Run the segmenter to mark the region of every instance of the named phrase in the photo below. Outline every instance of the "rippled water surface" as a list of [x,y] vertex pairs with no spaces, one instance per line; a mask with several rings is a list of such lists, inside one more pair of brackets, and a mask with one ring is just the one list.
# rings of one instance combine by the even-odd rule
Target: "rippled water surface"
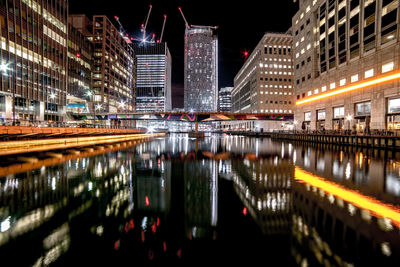
[[217,263],[242,265],[283,266],[400,266],[400,156],[396,152],[304,144],[297,144],[239,136],[215,136],[197,140],[181,135],[160,138],[116,151],[108,151],[92,157],[65,160],[64,164],[26,171],[21,170],[0,179],[0,266],[89,266],[200,265]]

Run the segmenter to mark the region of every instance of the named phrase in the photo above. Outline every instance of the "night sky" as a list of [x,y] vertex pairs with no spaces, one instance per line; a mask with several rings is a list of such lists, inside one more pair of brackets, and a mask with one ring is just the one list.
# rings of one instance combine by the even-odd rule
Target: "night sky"
[[245,1],[219,0],[118,0],[109,1],[89,0],[70,0],[70,14],[107,15],[114,22],[113,16],[118,15],[126,31],[135,36],[140,36],[140,25],[144,23],[150,3],[153,7],[147,30],[148,36],[155,32],[158,37],[160,35],[163,21],[163,13],[168,16],[163,39],[167,43],[172,56],[172,93],[173,107],[183,107],[183,91],[184,35],[185,27],[184,22],[177,7],[181,7],[189,24],[198,25],[220,26],[217,31],[219,46],[219,88],[233,86],[234,77],[244,63],[242,52],[246,50],[251,52],[261,39],[265,32],[286,32],[291,25],[291,19],[299,7],[291,0],[249,0]]

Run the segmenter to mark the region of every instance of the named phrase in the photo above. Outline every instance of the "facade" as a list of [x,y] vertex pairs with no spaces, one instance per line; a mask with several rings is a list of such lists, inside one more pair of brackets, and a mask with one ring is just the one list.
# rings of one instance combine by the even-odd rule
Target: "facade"
[[65,113],[67,94],[67,70],[68,12],[68,0],[38,0],[34,1],[22,0],[1,1],[0,10],[0,33],[1,37],[0,58],[0,113],[2,122],[10,120],[24,125],[40,121],[60,122],[65,120]]
[[233,87],[223,87],[225,88],[221,88],[218,95],[218,111],[221,112],[231,112],[232,108],[232,91]]
[[170,53],[166,43],[142,43],[134,45],[134,50],[136,55],[137,61],[136,95],[136,112],[152,112],[169,111],[172,109],[171,88],[171,66],[172,62]]
[[[293,69],[292,64],[292,37],[289,30],[288,33],[266,33],[258,44],[234,79],[234,88],[232,91],[232,111],[238,113],[268,113],[293,115],[294,109]],[[265,129],[281,129],[281,122],[241,122],[234,126],[234,128],[238,127],[243,130],[247,130],[256,128]]]
[[292,21],[294,52],[296,109],[295,116],[298,128],[314,130],[341,130],[368,131],[372,129],[400,129],[400,101],[399,78],[395,75],[399,68],[398,0],[370,0],[366,1],[350,0],[327,1],[321,0],[300,0],[299,9]]
[[216,27],[204,26],[193,26],[187,28],[185,32],[185,53],[184,86],[184,108],[186,111],[199,112],[214,112],[217,110],[218,84],[218,42],[217,37],[213,31]]
[[94,107],[92,101],[92,61],[93,49],[92,44],[79,30],[75,28],[69,23],[68,26],[68,67],[67,112],[77,113],[93,111]]
[[127,112],[135,110],[135,90],[136,78],[135,56],[133,48],[125,39],[107,17],[102,15],[95,15],[93,18],[93,34],[92,39],[94,48],[93,67],[93,81],[94,101],[96,112]]

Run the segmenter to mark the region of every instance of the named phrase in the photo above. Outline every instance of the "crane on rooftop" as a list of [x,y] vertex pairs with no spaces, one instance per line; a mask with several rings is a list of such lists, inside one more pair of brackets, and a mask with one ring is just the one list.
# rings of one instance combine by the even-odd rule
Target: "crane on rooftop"
[[167,18],[167,16],[168,15],[164,14],[164,19],[161,33],[160,37],[161,38],[157,40],[157,43],[161,43],[162,41],[165,27]]
[[141,26],[141,32],[143,32],[143,42],[147,41],[146,40],[146,30],[150,15],[151,15],[152,7],[152,5],[149,5],[149,10],[145,20],[145,24],[144,22]]
[[186,29],[190,29],[190,27],[185,17],[181,7],[178,7],[179,10],[183,18],[185,23]]

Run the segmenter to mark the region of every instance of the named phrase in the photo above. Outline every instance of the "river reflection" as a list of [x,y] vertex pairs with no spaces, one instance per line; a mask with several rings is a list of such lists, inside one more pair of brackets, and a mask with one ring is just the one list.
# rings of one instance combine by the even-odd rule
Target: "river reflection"
[[93,157],[70,160],[62,164],[0,178],[0,265],[29,266],[84,266],[113,266],[165,264],[185,265],[213,263],[238,264],[264,263],[273,266],[315,266],[319,265],[340,266],[362,266],[369,265],[398,266],[400,251],[400,159],[396,153],[350,148],[301,145],[239,136],[214,136],[197,141],[182,135],[161,138],[118,151],[108,152]]

